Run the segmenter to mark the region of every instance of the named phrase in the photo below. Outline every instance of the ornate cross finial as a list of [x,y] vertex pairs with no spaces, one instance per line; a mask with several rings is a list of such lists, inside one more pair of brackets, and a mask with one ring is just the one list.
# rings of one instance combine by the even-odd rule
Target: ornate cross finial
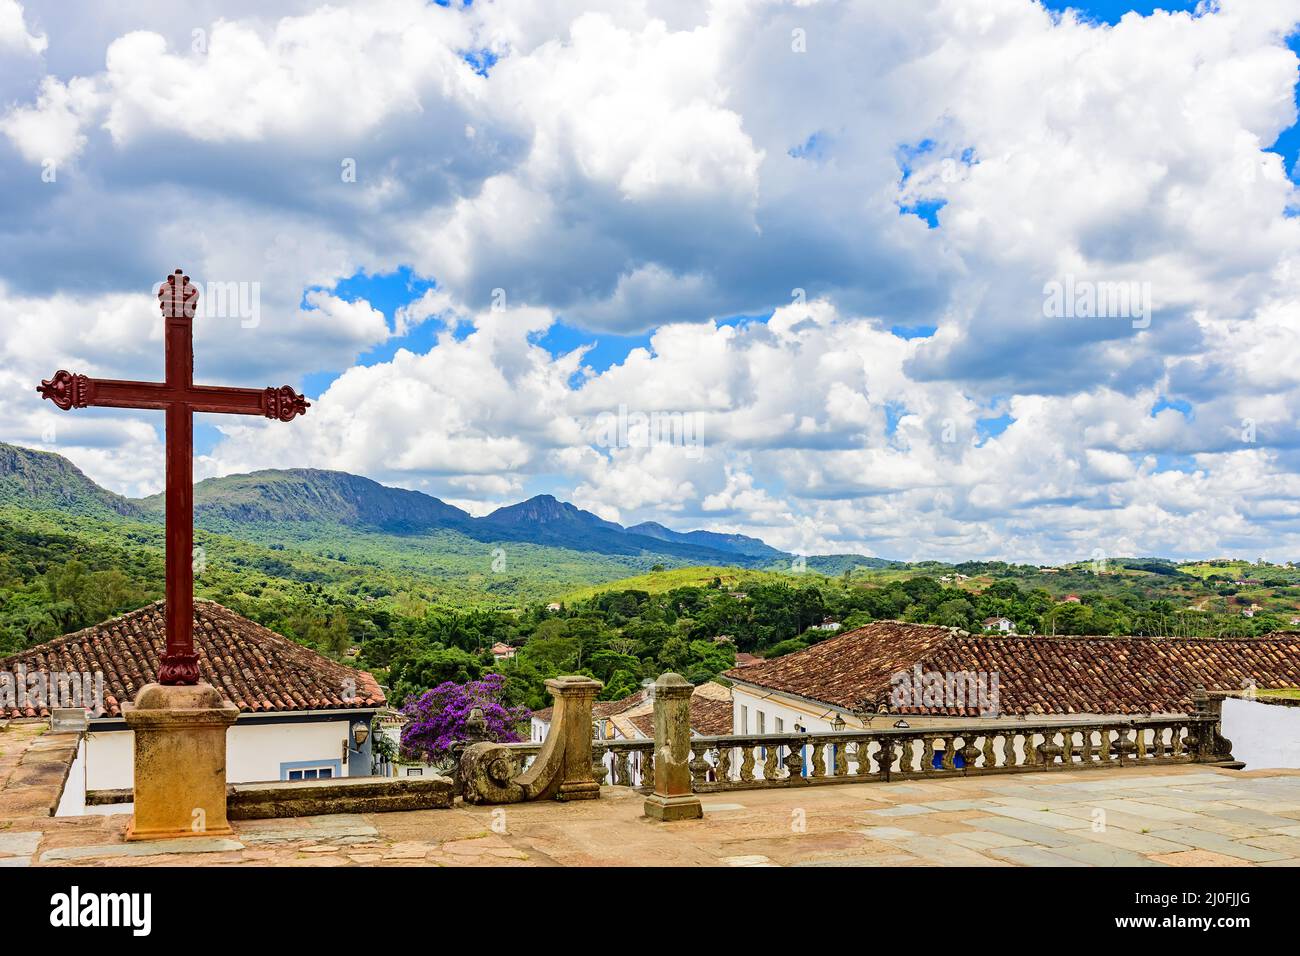
[[188,318],[192,319],[195,315],[199,290],[190,284],[189,278],[179,268],[161,284],[158,294],[160,305],[164,318]]
[[74,374],[60,369],[51,379],[43,381],[36,389],[44,398],[52,400],[60,409],[67,410],[74,408],[86,407],[89,399],[89,378],[83,374]]

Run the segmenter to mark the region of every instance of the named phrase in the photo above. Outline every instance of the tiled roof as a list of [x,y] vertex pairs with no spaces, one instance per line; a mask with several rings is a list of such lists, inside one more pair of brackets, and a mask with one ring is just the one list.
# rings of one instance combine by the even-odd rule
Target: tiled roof
[[[733,708],[730,689],[713,680],[697,685],[690,699],[690,729],[698,735],[709,736],[731,734],[733,727]],[[650,738],[654,736],[653,710],[649,710],[629,716],[630,721],[642,736]]]
[[[611,717],[639,704],[645,700],[646,694],[644,690],[639,690],[630,695],[615,701],[594,701],[593,706],[593,719],[603,719]],[[533,712],[532,716],[543,721],[550,722],[553,715],[553,706]]]
[[1212,639],[1125,637],[1033,637],[1010,635],[978,635],[938,626],[881,620],[792,654],[723,674],[729,679],[791,694],[851,710],[876,710],[887,704],[891,712],[976,716],[979,707],[897,707],[890,704],[891,677],[901,672],[971,672],[997,676],[1000,715],[1181,713],[1191,709],[1190,692],[1199,684],[1210,690],[1239,690],[1251,684],[1261,689],[1300,686],[1300,633],[1282,632],[1258,638]]
[[[194,636],[201,676],[244,713],[359,708],[385,704],[384,694],[371,674],[333,661],[212,601],[195,601]],[[64,636],[0,660],[0,671],[12,671],[21,664],[28,672],[104,673],[105,715],[119,716],[122,703],[132,701],[141,686],[154,681],[165,644],[164,605],[160,601],[106,622]],[[14,710],[0,716],[46,716],[46,709]]]

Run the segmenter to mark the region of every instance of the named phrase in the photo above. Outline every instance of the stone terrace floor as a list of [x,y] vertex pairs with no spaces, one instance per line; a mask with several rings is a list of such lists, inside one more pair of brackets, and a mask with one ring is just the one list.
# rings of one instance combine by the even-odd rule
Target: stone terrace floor
[[237,822],[235,838],[202,837],[164,843],[123,843],[126,815],[57,819],[39,815],[29,791],[40,784],[41,772],[22,772],[32,753],[49,763],[48,748],[33,731],[8,729],[0,739],[0,866],[241,865],[304,866],[546,866],[603,865],[758,866],[770,865],[961,866],[1300,866],[1300,771],[1233,771],[1196,767],[1043,773],[738,792],[704,796],[704,820],[660,825],[641,817],[642,796],[623,788],[605,788],[599,801],[420,811]]

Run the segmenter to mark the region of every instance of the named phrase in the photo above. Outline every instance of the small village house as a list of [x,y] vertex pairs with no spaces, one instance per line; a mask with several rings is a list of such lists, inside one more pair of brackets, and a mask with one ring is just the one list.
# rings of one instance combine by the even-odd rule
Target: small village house
[[[1285,632],[1264,637],[1235,639],[1131,637],[1031,637],[998,633],[975,635],[956,628],[880,620],[797,652],[721,675],[732,683],[733,734],[820,732],[848,729],[969,725],[975,722],[1074,716],[1125,718],[1134,715],[1188,714],[1195,687],[1232,695],[1246,690],[1300,687],[1300,634]],[[945,698],[936,702],[921,691],[931,686],[943,686]],[[960,693],[948,700],[949,689]]]
[[[194,633],[202,677],[241,710],[227,736],[227,781],[233,783],[367,776],[372,773],[371,721],[385,702],[383,691],[369,673],[335,662],[216,603],[196,601]],[[86,790],[117,790],[133,787],[133,733],[122,718],[122,704],[133,700],[141,687],[154,681],[165,643],[164,602],[157,603],[1,659],[0,672],[25,675],[102,674],[103,711],[89,713],[82,773]],[[8,701],[4,718],[49,717],[49,703]]]

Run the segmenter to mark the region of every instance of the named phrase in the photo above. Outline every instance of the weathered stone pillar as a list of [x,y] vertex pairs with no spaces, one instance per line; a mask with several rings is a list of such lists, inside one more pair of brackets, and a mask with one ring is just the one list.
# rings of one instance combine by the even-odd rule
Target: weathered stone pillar
[[1190,694],[1193,707],[1193,715],[1203,718],[1209,718],[1214,722],[1202,725],[1198,730],[1197,741],[1198,759],[1206,762],[1242,764],[1234,760],[1231,751],[1232,742],[1222,735],[1222,718],[1223,698],[1220,694],[1209,695],[1203,685],[1197,685]]
[[603,686],[602,681],[580,676],[564,676],[545,681],[556,702],[554,716],[561,721],[560,728],[564,752],[562,779],[554,798],[561,801],[595,799],[600,797],[600,785],[593,772],[592,727],[593,702]]
[[473,707],[465,723],[466,740],[451,747],[453,766],[452,770],[453,792],[457,797],[463,795],[464,789],[464,783],[461,768],[461,764],[465,750],[475,744],[486,740],[488,736],[484,717],[481,708]]
[[689,763],[690,751],[690,700],[694,687],[678,674],[667,672],[653,684],[655,747],[654,791],[644,802],[644,814],[650,818],[664,822],[701,818],[703,814],[701,803],[693,793]]
[[126,834],[126,840],[164,839],[189,836],[230,835],[226,804],[226,732],[238,716],[238,707],[225,701],[209,683],[193,685],[144,685],[133,703],[123,705],[123,718],[134,733],[134,814]]

